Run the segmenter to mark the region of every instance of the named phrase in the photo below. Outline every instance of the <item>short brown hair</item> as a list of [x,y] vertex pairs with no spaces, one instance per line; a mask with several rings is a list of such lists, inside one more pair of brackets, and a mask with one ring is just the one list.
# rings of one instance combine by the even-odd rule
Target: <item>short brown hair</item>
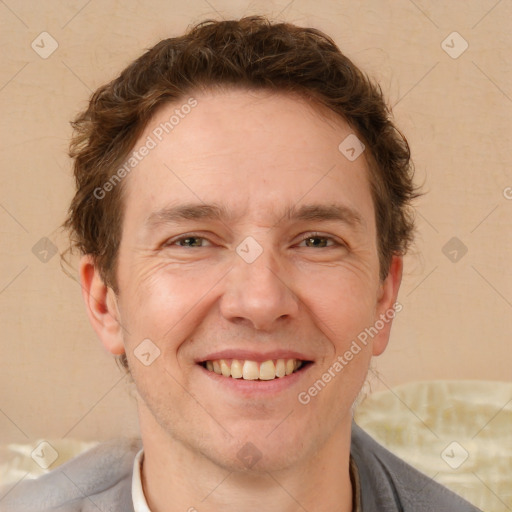
[[374,83],[341,52],[331,38],[317,29],[299,27],[289,23],[273,23],[263,16],[249,16],[241,19],[224,21],[206,20],[190,28],[183,36],[162,40],[127,67],[116,79],[101,87],[92,95],[87,109],[71,123],[75,131],[70,147],[70,155],[74,160],[74,173],[77,190],[70,207],[64,226],[70,230],[72,246],[84,254],[92,254],[105,282],[117,292],[116,265],[123,216],[122,199],[122,183],[99,200],[93,192],[104,185],[124,162],[149,121],[161,105],[183,99],[196,90],[231,86],[297,94],[315,104],[325,106],[346,121],[365,145],[370,171],[369,179],[375,208],[381,278],[387,276],[392,254],[404,254],[412,238],[413,224],[410,202],[418,195],[413,185],[413,171],[408,143],[394,125],[379,86]]

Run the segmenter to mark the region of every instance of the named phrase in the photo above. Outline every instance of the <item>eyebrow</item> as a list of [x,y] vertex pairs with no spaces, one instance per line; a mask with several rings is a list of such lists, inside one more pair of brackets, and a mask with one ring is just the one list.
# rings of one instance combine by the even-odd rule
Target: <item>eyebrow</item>
[[[145,224],[148,230],[159,226],[159,225],[194,220],[214,220],[222,222],[227,222],[234,219],[234,215],[229,213],[224,206],[216,204],[188,203],[181,205],[163,208],[152,213],[147,217]],[[283,214],[279,216],[276,224],[282,223],[283,219],[287,221],[335,221],[342,222],[354,228],[361,228],[365,223],[361,214],[354,209],[344,205],[335,203],[336,204],[311,204],[298,207],[294,205],[286,207]]]
[[310,205],[304,205],[298,208],[294,206],[287,208],[284,217],[288,220],[295,220],[308,221],[312,220],[325,221],[339,221],[347,224],[353,227],[359,227],[364,225],[364,221],[362,215],[354,209],[344,205],[338,204],[312,204]]
[[201,220],[205,219],[223,221],[227,220],[230,216],[224,207],[214,204],[203,204],[189,203],[172,207],[165,207],[150,214],[145,223],[148,228],[156,227],[162,224],[173,223],[190,220]]

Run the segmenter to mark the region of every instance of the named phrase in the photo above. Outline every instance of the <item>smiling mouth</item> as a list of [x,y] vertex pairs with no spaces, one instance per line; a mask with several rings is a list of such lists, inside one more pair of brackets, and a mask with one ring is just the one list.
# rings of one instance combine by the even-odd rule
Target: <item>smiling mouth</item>
[[210,360],[200,363],[205,369],[228,378],[247,380],[253,380],[267,381],[285,377],[299,371],[312,362],[295,359],[286,359],[268,360],[260,363],[252,360],[222,359],[218,360]]

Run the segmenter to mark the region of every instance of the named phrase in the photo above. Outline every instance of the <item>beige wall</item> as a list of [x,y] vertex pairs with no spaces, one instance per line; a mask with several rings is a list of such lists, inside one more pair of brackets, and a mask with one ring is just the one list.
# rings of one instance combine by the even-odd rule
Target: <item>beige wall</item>
[[[46,236],[62,250],[66,240],[57,232],[74,189],[66,152],[70,131],[68,123],[96,87],[110,79],[143,50],[164,37],[180,34],[189,24],[207,17],[237,17],[250,13],[264,13],[303,25],[317,26],[332,35],[344,51],[378,79],[394,107],[395,115],[412,146],[418,177],[428,194],[418,202],[418,237],[414,252],[408,257],[400,299],[404,307],[397,317],[389,350],[374,363],[381,377],[373,382],[376,389],[416,380],[439,379],[511,380],[512,374],[512,236],[512,200],[504,198],[505,189],[512,198],[511,140],[512,126],[512,3],[492,0],[439,2],[399,0],[361,2],[314,0],[240,2],[219,0],[184,2],[174,0],[140,1],[43,2],[6,0],[0,4],[2,63],[0,71],[0,170],[0,217],[2,241],[0,259],[1,370],[0,375],[0,442],[68,436],[85,439],[99,439],[136,431],[135,405],[125,378],[97,340],[86,318],[78,285],[62,273],[57,255],[44,264],[32,252],[33,245]],[[455,30],[470,44],[467,50],[455,60],[442,49],[441,42]],[[469,251],[455,264],[444,255],[443,246],[456,236]],[[58,42],[58,49],[45,60],[30,47],[35,38],[41,52],[51,48],[49,40],[35,37],[45,30]],[[454,53],[462,48],[460,40],[447,39]]]

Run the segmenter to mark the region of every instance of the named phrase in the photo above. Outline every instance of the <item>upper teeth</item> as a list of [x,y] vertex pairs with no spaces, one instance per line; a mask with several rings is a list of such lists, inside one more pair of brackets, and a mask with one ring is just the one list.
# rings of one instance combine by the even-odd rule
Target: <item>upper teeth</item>
[[302,366],[302,361],[295,359],[286,359],[268,360],[261,363],[249,360],[241,360],[233,359],[231,360],[221,359],[219,360],[210,360],[206,361],[206,368],[210,371],[220,374],[226,377],[239,378],[246,380],[271,380],[277,377],[283,377],[292,373]]

